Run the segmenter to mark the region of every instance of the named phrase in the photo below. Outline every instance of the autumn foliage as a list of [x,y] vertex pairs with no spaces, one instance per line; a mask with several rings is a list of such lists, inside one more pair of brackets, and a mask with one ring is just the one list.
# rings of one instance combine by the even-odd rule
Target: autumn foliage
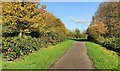
[[93,24],[89,27],[88,32],[90,32],[89,35],[95,39],[100,38],[98,37],[105,35],[103,34],[107,33],[107,26],[101,22],[96,21],[98,22],[96,22],[95,20],[94,24]]
[[9,60],[13,60],[21,57],[28,54],[38,50],[41,48],[46,47],[49,45],[54,45],[67,39],[67,35],[68,31],[61,20],[60,19],[56,17],[52,14],[46,11],[46,6],[44,5],[40,5],[39,3],[31,2],[2,2],[1,5],[3,6],[1,11],[2,19],[0,19],[0,23],[2,20],[2,40],[3,38],[2,47],[3,45],[2,50],[5,59]]
[[104,46],[110,49],[120,52],[120,43],[119,45],[120,39],[119,41],[120,37],[120,13],[119,9],[120,5],[120,2],[104,2],[100,4],[98,9],[97,11],[93,17],[91,24],[87,30],[88,36],[89,34],[88,39],[96,42],[103,45]]

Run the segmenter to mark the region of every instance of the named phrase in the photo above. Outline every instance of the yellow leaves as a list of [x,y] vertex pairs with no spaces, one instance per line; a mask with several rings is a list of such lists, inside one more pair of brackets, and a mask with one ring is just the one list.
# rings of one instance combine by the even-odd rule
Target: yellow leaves
[[0,17],[0,23],[1,25],[3,21]]
[[38,20],[42,20],[42,17],[39,17]]
[[20,6],[20,8],[23,12],[24,8],[24,7]]
[[4,18],[3,21],[3,23],[9,22],[10,21],[6,18]]
[[[36,30],[44,32],[46,31],[62,34],[60,33],[64,34],[63,33],[66,29],[62,22],[60,20],[56,20],[57,18],[52,14],[44,10],[45,11],[41,11],[41,8],[39,9],[36,7],[34,3],[23,3],[25,4],[21,3],[5,3],[4,6],[5,6],[4,10],[3,14],[4,12],[4,19],[3,17],[4,24],[8,27],[10,27],[10,29],[19,30],[25,31],[26,32],[32,30]],[[42,6],[43,9],[47,8],[45,7],[47,6]],[[11,28],[12,26],[13,28]]]
[[38,23],[33,23],[35,24],[31,25],[32,28],[38,28]]
[[33,19],[30,20],[32,21],[33,20],[37,23],[34,23],[30,26],[33,28],[41,28],[46,26],[46,24],[43,19],[40,21]]

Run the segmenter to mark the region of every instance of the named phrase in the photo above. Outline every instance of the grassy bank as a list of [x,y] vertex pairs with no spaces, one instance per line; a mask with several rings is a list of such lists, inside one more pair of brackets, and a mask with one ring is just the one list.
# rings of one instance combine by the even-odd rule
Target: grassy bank
[[2,67],[2,54],[0,54],[0,71],[1,71]]
[[88,50],[88,53],[90,57],[93,61],[93,63],[97,70],[98,69],[118,69],[118,57],[116,53],[112,51],[107,50],[103,47],[100,46],[100,45],[90,42],[86,42],[86,46]]
[[18,60],[14,62],[3,61],[3,65],[2,65],[4,69],[46,69],[50,67],[51,65],[52,64],[60,57],[71,47],[74,41],[72,40],[69,40],[65,41],[61,43],[54,46],[51,46],[47,48],[43,48],[40,50],[30,54],[30,55],[24,57],[24,61],[23,59],[19,60]]

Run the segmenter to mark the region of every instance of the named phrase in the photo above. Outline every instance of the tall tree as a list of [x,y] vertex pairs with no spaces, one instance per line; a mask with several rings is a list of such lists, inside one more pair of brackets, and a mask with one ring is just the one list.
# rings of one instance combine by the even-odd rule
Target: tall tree
[[107,25],[108,27],[108,29],[110,37],[115,36],[117,36],[115,34],[116,32],[115,31],[118,24],[119,26],[120,22],[119,24],[120,19],[119,21],[120,16],[119,13],[120,13],[119,9],[120,5],[120,2],[103,2],[105,3],[101,3],[97,12],[95,16],[97,18],[98,17],[100,21]]
[[45,26],[44,20],[45,16],[44,18],[44,13],[41,12],[41,9],[38,9],[36,3],[28,2],[10,2],[12,3],[8,2],[3,2],[5,3],[1,3],[3,4],[1,5],[5,7],[2,7],[2,13],[3,19],[2,17],[3,21],[2,23],[3,29],[3,33],[5,33],[19,31],[19,36],[21,37],[24,33],[29,32],[32,30],[40,28],[38,29],[40,29]]
[[[104,2],[100,4],[98,9],[94,16],[93,17],[90,27],[97,24],[97,22],[102,22],[107,28],[108,32],[106,33],[107,35],[107,37],[112,37],[113,36],[118,37],[120,31],[119,28],[117,30],[118,25],[119,27],[120,21],[120,14],[118,13],[120,13],[119,9],[120,5],[120,2]],[[101,29],[102,31],[102,28]]]

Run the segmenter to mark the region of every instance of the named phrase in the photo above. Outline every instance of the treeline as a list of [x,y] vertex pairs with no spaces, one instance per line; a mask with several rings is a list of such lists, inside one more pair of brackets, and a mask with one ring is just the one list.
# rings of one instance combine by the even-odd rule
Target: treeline
[[69,32],[66,28],[63,23],[60,19],[56,17],[52,14],[46,11],[46,6],[44,5],[40,5],[39,3],[35,2],[2,2],[2,9],[0,14],[2,15],[1,22],[2,20],[2,49],[3,57],[8,60],[10,60],[12,61],[21,57],[28,54],[38,50],[41,48],[46,47],[49,45],[54,45],[67,39],[67,35]]
[[105,2],[100,4],[98,9],[94,16],[93,16],[91,24],[87,30],[88,38],[88,39],[98,43],[101,44],[109,49],[114,50],[118,52],[120,52],[120,12],[119,10],[120,6],[120,2]]
[[70,39],[81,40],[79,39],[83,40],[81,39],[86,40],[87,38],[86,30],[82,31],[82,32],[78,29],[77,28],[71,31],[70,29],[67,35],[67,37],[69,37]]

